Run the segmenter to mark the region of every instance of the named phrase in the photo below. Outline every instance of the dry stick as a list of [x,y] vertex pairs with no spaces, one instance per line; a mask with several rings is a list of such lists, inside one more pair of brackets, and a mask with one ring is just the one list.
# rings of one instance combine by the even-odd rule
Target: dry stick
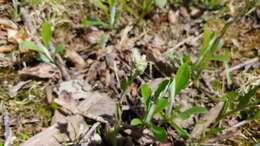
[[[71,78],[71,77],[68,72],[65,66],[64,60],[63,62],[61,55],[60,57],[60,54],[57,54],[56,52],[55,57],[57,58],[56,63],[59,68],[61,72],[63,77],[64,77],[65,80],[70,80]],[[51,42],[49,46],[50,46],[50,49],[55,50],[54,44]]]
[[91,141],[91,136],[92,136],[99,125],[101,125],[101,123],[99,122],[97,122],[87,131],[86,132],[83,136],[82,134],[82,143],[86,144],[87,145],[91,142],[90,139]]
[[[45,47],[42,43],[38,36],[37,37],[37,32],[31,21],[30,15],[29,15],[27,10],[25,8],[21,8],[21,13],[23,17],[24,22],[26,26],[37,46],[41,48],[45,48]],[[68,72],[60,55],[58,54],[56,54],[57,62],[56,64],[60,70],[65,80],[70,80],[71,78]],[[54,45],[51,43],[50,42],[50,47],[53,51],[55,49]]]
[[167,53],[174,51],[180,47],[180,46],[184,45],[184,44],[192,41],[196,41],[200,39],[203,35],[204,34],[198,34],[200,35],[193,37],[195,36],[191,36],[178,43],[178,44],[168,50],[167,50],[165,54],[169,54]]
[[258,62],[259,60],[259,58],[257,57],[246,61],[242,63],[232,67],[228,69],[227,69],[223,72],[222,73],[232,72],[239,69],[244,67],[245,66],[251,65]]
[[9,113],[5,112],[3,114],[3,120],[5,132],[4,131],[4,135],[6,142],[5,140],[4,146],[11,146],[12,144],[12,131],[10,127],[10,123],[8,114]]
[[242,121],[227,129],[223,131],[223,133],[214,138],[207,140],[208,143],[211,143],[220,142],[230,137],[232,137],[238,133],[238,132],[234,130],[236,129],[243,126],[244,125],[249,123],[253,120],[245,120],[243,121]]

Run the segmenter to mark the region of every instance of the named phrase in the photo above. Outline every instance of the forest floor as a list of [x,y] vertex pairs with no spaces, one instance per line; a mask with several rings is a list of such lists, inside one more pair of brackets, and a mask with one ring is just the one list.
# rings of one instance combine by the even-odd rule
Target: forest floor
[[25,146],[52,146],[119,145],[158,145],[162,146],[181,145],[256,145],[260,145],[260,10],[259,0],[169,0],[128,0],[27,0],[0,0],[0,146],[20,145]]

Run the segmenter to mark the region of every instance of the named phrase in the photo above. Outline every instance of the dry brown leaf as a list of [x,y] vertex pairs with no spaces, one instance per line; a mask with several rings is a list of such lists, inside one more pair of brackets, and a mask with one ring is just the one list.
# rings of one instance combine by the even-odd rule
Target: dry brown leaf
[[88,43],[92,45],[95,44],[96,44],[101,41],[102,35],[105,33],[103,31],[95,30],[94,31],[90,31],[92,32],[86,34],[85,38]]
[[20,145],[23,146],[63,146],[62,142],[63,143],[67,143],[75,141],[82,133],[82,131],[88,129],[88,125],[87,127],[85,120],[84,122],[84,118],[78,115],[72,115],[74,116],[69,116],[64,119],[62,119],[57,123],[48,128],[41,132],[30,138],[25,142]]
[[65,57],[69,59],[75,66],[77,69],[83,69],[86,65],[86,63],[84,59],[75,51],[71,49],[67,49],[65,55]]
[[115,102],[108,96],[104,93],[99,93],[101,92],[92,91],[94,92],[89,92],[88,98],[87,98],[78,105],[78,108],[80,112],[81,113],[87,117],[88,117],[89,113],[90,114],[97,117],[102,117],[107,120],[110,121],[114,114],[115,114],[116,106]]
[[75,100],[72,98],[71,94],[66,92],[67,91],[63,91],[59,96],[59,98],[53,100],[57,103],[57,104],[63,107],[67,112],[68,113],[78,114],[79,112],[77,108],[77,104]]
[[87,98],[89,94],[87,93],[90,92],[92,90],[91,87],[86,80],[82,79],[74,79],[76,80],[72,80],[61,82],[57,90],[57,94],[60,95],[61,95],[63,91],[67,91],[66,92],[71,94],[71,95],[74,100],[78,100]]
[[7,67],[13,65],[13,61],[9,58],[4,55],[5,54],[0,53],[0,67]]
[[4,46],[0,46],[0,53],[3,53],[10,52],[15,49],[15,47],[11,45],[8,45]]
[[21,42],[26,40],[29,39],[29,36],[25,29],[22,29],[18,31],[19,30],[13,29],[7,29],[7,33],[8,41],[11,43],[18,44],[16,43],[21,43]]
[[54,114],[51,121],[51,125],[53,125],[59,122],[60,121],[64,120],[66,117],[65,115],[58,110],[55,110]]
[[176,24],[178,22],[178,18],[179,12],[177,12],[179,11],[175,12],[171,10],[168,12],[168,21],[172,24]]
[[198,139],[203,131],[205,131],[207,127],[215,121],[223,107],[224,103],[225,102],[219,102],[216,106],[212,108],[209,112],[202,117],[200,121],[202,121],[202,124],[201,122],[196,124],[196,125],[193,130],[191,134],[193,138],[194,138]]
[[5,29],[11,28],[12,29],[18,29],[17,25],[12,21],[8,19],[4,18],[0,18],[0,28]]
[[8,0],[0,0],[0,4],[4,4],[10,1]]
[[25,68],[19,72],[20,75],[25,77],[32,76],[30,77],[35,77],[43,79],[52,79],[56,80],[56,79],[60,78],[59,72],[57,71],[59,71],[57,67],[52,64],[44,63],[42,63],[34,67],[29,68]]

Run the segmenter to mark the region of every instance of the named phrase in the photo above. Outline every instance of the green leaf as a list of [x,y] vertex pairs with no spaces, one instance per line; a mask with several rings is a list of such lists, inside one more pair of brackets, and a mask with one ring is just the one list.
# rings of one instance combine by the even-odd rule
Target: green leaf
[[155,114],[159,112],[164,108],[165,108],[168,103],[167,99],[163,98],[161,98],[157,100],[157,102],[152,104],[152,106],[147,110],[149,110],[147,115],[145,119],[145,123],[150,123],[150,122],[154,115]]
[[207,25],[205,25],[203,35],[203,44],[201,49],[200,50],[200,54],[202,54],[208,46],[210,42],[211,36],[211,34]]
[[49,63],[53,62],[43,53],[39,53],[41,61],[48,63]]
[[260,120],[260,111],[258,111],[253,117],[252,119],[256,120]]
[[164,109],[167,105],[168,104],[168,100],[164,98],[160,98],[160,100],[159,98],[155,104],[155,108],[154,113],[155,114],[159,112]]
[[55,53],[59,53],[60,54],[64,53],[65,49],[65,47],[63,43],[59,43],[55,49]]
[[110,7],[111,7],[116,4],[116,0],[108,0],[108,3]]
[[38,47],[34,42],[30,41],[24,41],[20,43],[20,47],[23,48],[25,48],[30,49],[39,53],[40,54],[40,58],[44,61],[49,63],[52,62],[53,62],[53,60],[50,54],[47,49],[48,48],[43,47],[43,48]]
[[121,79],[120,85],[121,93],[125,92],[127,90],[128,84],[128,80],[127,79],[123,79],[122,81]]
[[211,57],[211,60],[223,62],[231,60],[230,59],[230,54],[228,53],[224,53],[226,54],[216,55]]
[[116,6],[114,3],[110,9],[110,17],[109,21],[110,23],[110,27],[113,27],[115,22],[116,16]]
[[150,88],[147,84],[142,84],[140,88],[141,88],[141,94],[143,98],[143,102],[146,110],[147,110],[150,102],[151,97],[150,99],[152,92]]
[[88,26],[102,26],[106,28],[110,27],[107,25],[109,24],[107,24],[102,21],[98,19],[92,18],[86,18],[82,20],[82,24]]
[[171,121],[169,122],[172,127],[176,130],[177,134],[184,138],[188,138],[192,136],[184,129],[178,125],[173,121]]
[[22,43],[21,41],[20,47],[24,49],[30,49],[37,52],[43,52],[43,50],[37,46],[34,42],[30,41],[23,41]]
[[167,135],[165,129],[162,128],[152,124],[150,126],[151,130],[153,133],[156,139],[158,139],[160,141],[164,141],[166,139]]
[[238,108],[241,108],[249,103],[251,98],[256,95],[256,93],[260,86],[257,86],[255,87],[249,91],[245,95],[240,97],[239,100]]
[[47,22],[44,22],[41,26],[41,38],[45,46],[49,46],[48,45],[52,37],[51,23],[50,25],[50,23],[46,21]]
[[165,80],[161,82],[158,86],[154,94],[155,97],[160,97],[162,93],[166,91],[170,82],[170,80]]
[[191,70],[190,71],[190,67],[187,63],[183,63],[185,64],[182,64],[180,68],[178,70],[176,76],[174,80],[174,84],[173,84],[171,93],[174,98],[177,94],[179,94],[180,91],[186,87],[190,78]]
[[206,108],[202,107],[198,107],[194,106],[196,107],[192,107],[185,111],[179,114],[179,117],[183,120],[189,119],[192,115],[197,114],[203,113],[207,113],[208,111]]
[[100,0],[94,0],[96,6],[103,10],[108,16],[108,12],[109,13],[107,6],[103,4],[104,3]]
[[134,126],[142,125],[143,124],[142,120],[138,118],[135,118],[131,120],[131,125]]
[[165,6],[167,2],[167,0],[155,0],[156,7],[157,6],[160,8],[166,7]]

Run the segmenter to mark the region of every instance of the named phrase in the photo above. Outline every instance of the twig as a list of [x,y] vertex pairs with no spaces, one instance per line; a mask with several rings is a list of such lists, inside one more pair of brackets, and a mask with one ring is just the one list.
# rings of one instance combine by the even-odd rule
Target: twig
[[[65,66],[64,60],[63,62],[61,55],[60,57],[60,54],[55,54],[56,59],[57,57],[56,63],[61,72],[63,77],[64,77],[65,80],[70,80],[71,78],[71,77],[68,72]],[[49,46],[51,50],[55,50],[55,49],[54,45],[51,41]]]
[[243,126],[244,125],[252,121],[253,120],[246,120],[242,121],[231,127],[223,131],[223,133],[219,135],[218,136],[211,139],[207,140],[208,143],[211,143],[220,142],[230,137],[232,137],[238,133],[239,132],[234,129],[236,129]]
[[245,66],[251,65],[258,62],[259,60],[259,58],[257,57],[246,61],[242,63],[237,65],[225,70],[225,71],[221,73],[223,74],[228,72],[232,72],[239,69],[244,67]]
[[3,120],[5,132],[4,131],[5,141],[4,146],[11,146],[12,144],[12,131],[10,127],[10,123],[8,114],[9,113],[5,112],[3,114]]
[[82,140],[81,139],[80,143],[84,143],[85,145],[89,145],[90,141],[91,143],[91,138],[97,128],[101,123],[100,122],[96,122],[90,129],[86,131],[84,135],[81,136]]
[[169,54],[167,53],[174,51],[178,48],[186,43],[199,40],[203,35],[204,34],[200,34],[200,35],[194,37],[194,36],[187,37],[187,38],[183,40],[173,47],[167,50],[165,54]]

